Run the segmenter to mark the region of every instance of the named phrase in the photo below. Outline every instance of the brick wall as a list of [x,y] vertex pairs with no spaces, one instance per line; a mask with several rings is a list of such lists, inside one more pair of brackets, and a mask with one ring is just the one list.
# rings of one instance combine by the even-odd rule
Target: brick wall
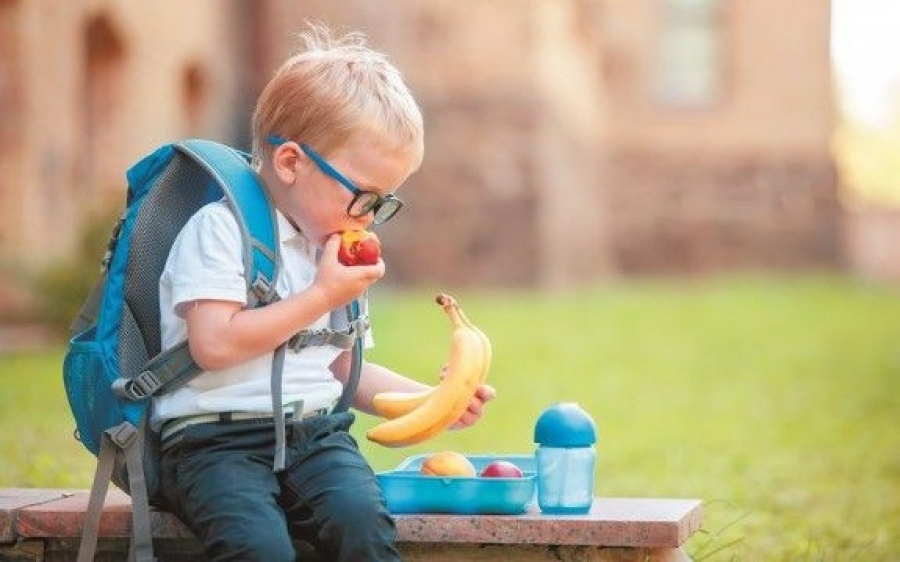
[[[828,52],[828,3],[824,0],[795,3],[766,0],[720,3],[716,17],[720,28],[723,81],[717,98],[709,106],[684,108],[660,103],[653,86],[662,3],[652,0],[482,0],[471,5],[453,0],[394,0],[388,9],[366,0],[261,0],[252,4],[206,0],[185,5],[169,0],[148,4],[79,0],[56,5],[10,0],[0,3],[0,70],[16,80],[0,87],[0,96],[15,119],[0,124],[0,264],[17,271],[19,260],[41,265],[70,254],[92,207],[122,198],[121,178],[128,164],[160,142],[197,134],[245,146],[253,97],[283,57],[298,45],[296,35],[306,19],[325,21],[338,29],[360,29],[401,68],[424,107],[427,130],[426,163],[401,194],[409,203],[408,213],[381,230],[391,268],[386,281],[398,284],[561,286],[593,282],[608,275],[719,271],[740,268],[830,267],[840,263],[838,186],[828,150],[834,120]],[[86,82],[113,73],[115,106],[84,117]],[[86,34],[99,17],[100,30],[116,39],[112,57],[98,56],[93,77],[85,60]],[[96,92],[95,105],[103,105],[111,92]]]
[[610,202],[614,209],[612,225],[616,265],[624,273],[697,273],[746,269],[794,270],[808,268],[834,268],[840,264],[841,248],[839,227],[842,210],[836,196],[836,176],[830,158],[792,158],[775,155],[724,155],[713,157],[634,152],[617,153],[610,161]]

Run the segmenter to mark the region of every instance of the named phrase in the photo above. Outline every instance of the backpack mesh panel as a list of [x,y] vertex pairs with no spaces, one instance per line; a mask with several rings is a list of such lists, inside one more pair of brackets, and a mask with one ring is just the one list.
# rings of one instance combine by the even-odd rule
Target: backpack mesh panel
[[138,373],[147,360],[160,352],[161,340],[159,321],[159,280],[171,246],[184,224],[200,207],[221,196],[210,190],[215,186],[206,172],[183,153],[176,152],[170,165],[158,180],[158,185],[146,195],[132,233],[125,290],[125,307],[127,312],[122,319],[122,340],[119,349],[122,372],[126,377]]

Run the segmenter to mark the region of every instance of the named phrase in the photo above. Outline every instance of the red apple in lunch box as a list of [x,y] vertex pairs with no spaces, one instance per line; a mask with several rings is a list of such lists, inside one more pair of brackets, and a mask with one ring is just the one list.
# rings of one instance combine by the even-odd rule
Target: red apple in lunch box
[[378,238],[374,233],[363,230],[341,231],[341,242],[338,253],[338,259],[342,264],[347,266],[362,265],[373,265],[377,263],[380,256],[380,242]]
[[523,472],[518,466],[511,462],[499,460],[489,463],[482,471],[479,476],[486,477],[523,478]]

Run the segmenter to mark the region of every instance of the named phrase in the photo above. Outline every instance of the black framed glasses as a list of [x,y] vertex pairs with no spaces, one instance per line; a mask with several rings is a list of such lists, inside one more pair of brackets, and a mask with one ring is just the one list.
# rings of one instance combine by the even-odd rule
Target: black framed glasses
[[[321,172],[338,182],[352,193],[353,197],[346,211],[349,216],[356,218],[362,217],[370,213],[374,213],[373,218],[374,224],[382,224],[394,217],[404,205],[403,201],[393,194],[382,195],[375,192],[360,189],[350,180],[339,172],[320,155],[307,144],[301,143],[300,148],[316,165]],[[277,136],[270,136],[269,141],[275,146],[288,142],[284,139]]]

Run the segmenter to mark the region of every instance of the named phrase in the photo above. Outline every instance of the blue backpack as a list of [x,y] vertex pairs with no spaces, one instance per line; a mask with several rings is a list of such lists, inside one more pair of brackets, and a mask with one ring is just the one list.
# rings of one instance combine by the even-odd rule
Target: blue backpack
[[[165,508],[158,493],[159,436],[149,428],[150,397],[175,390],[202,371],[191,358],[187,342],[161,352],[158,282],[172,244],[187,220],[204,205],[224,198],[235,215],[242,234],[244,267],[249,307],[263,306],[279,299],[274,289],[279,269],[278,236],[275,211],[246,154],[213,141],[194,139],[163,145],[127,171],[128,191],[124,213],[114,228],[102,264],[102,274],[71,327],[72,335],[63,365],[63,379],[76,426],[76,437],[98,460],[79,552],[79,561],[92,561],[98,536],[100,516],[110,481],[132,496],[133,518],[130,559],[154,561],[150,523],[150,504]],[[333,311],[329,330],[302,331],[276,350],[272,371],[273,409],[276,420],[276,469],[283,468],[285,418],[281,403],[281,371],[285,350],[327,344],[353,350],[351,378],[333,411],[346,410],[356,389],[362,357],[362,339],[369,323],[358,300],[342,311]]]

